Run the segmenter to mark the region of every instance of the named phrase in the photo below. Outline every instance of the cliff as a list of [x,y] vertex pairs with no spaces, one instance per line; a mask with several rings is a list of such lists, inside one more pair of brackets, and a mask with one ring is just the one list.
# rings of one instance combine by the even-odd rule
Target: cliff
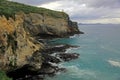
[[36,36],[36,35],[43,36],[43,35],[48,37],[49,36],[59,37],[63,37],[74,34],[75,33],[83,33],[78,30],[77,22],[76,24],[76,22],[72,22],[69,17],[68,14],[67,14],[64,12],[55,11],[43,8],[39,8],[27,5],[14,2],[10,2],[5,0],[1,0],[0,3],[0,15],[5,15],[7,18],[12,17],[14,20],[15,16],[14,15],[19,12],[21,12],[21,11],[25,13],[24,25],[29,32],[33,35]]
[[[24,66],[26,64],[27,64],[31,63],[30,60],[30,59],[34,53],[36,51],[40,49],[42,49],[42,44],[39,43],[31,37],[30,38],[29,32],[25,31],[23,23],[23,15],[18,15],[16,13],[15,17],[15,20],[14,20],[11,18],[10,17],[8,21],[5,17],[6,16],[1,16],[0,19],[0,69],[7,71],[13,69]],[[41,62],[39,65],[39,68],[42,62],[41,60]],[[35,66],[36,67],[38,64]],[[29,64],[31,65],[33,64]]]
[[[34,36],[38,36],[43,38],[44,37],[51,37],[49,36],[54,37],[62,37],[69,36],[76,33],[80,33],[80,31],[78,29],[77,23],[75,22],[70,21],[69,18],[70,17],[62,18],[55,18],[51,16],[43,15],[36,13],[30,13],[26,15],[25,14],[25,19],[24,23],[27,30]],[[61,14],[61,16],[63,15],[65,14]]]
[[41,43],[35,40],[36,37],[43,38],[50,38],[63,37],[70,36],[70,35],[82,33],[83,32],[79,31],[78,27],[76,22],[72,22],[67,14],[63,12],[54,11],[47,9],[34,7],[18,3],[5,0],[0,0],[0,69],[5,71],[9,71],[17,69],[27,65],[31,67],[31,70],[36,70],[40,69],[42,64],[43,58],[41,55],[40,51],[43,49],[44,49],[44,44]]

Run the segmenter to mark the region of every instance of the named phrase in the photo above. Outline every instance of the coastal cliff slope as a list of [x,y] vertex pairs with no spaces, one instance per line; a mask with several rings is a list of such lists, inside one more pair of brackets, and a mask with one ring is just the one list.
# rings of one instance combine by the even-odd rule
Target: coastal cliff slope
[[[29,32],[25,31],[23,24],[23,21],[22,16],[18,15],[17,14],[15,20],[14,20],[11,18],[10,17],[8,21],[5,17],[6,16],[1,16],[0,19],[0,69],[4,70],[7,71],[5,70],[10,70],[16,68],[21,67],[26,64],[29,64],[30,62],[29,58],[30,59],[34,53],[36,51],[40,49],[42,49],[42,44],[39,43],[31,37],[30,38]],[[42,62],[38,65],[40,66]]]
[[40,36],[44,35],[51,36],[63,37],[71,35],[77,33],[83,33],[78,30],[77,22],[76,24],[76,22],[72,22],[69,17],[67,13],[60,11],[62,12],[50,10],[48,9],[35,7],[23,4],[18,3],[16,2],[12,2],[4,0],[1,0],[0,3],[0,15],[4,15],[8,18],[10,17],[15,18],[15,14],[22,11],[23,12],[25,13],[24,20],[24,25],[29,32],[33,35],[35,36],[38,35],[42,35]]
[[[51,16],[43,15],[36,13],[30,13],[26,15],[25,18],[25,23],[24,21],[26,29],[34,36],[47,37],[51,36],[52,37],[62,37],[69,36],[76,33],[80,33],[79,29],[78,31],[77,23],[75,22],[70,21],[69,18],[70,17],[64,18],[65,17],[61,18],[55,18]],[[61,14],[61,15],[65,15],[63,14],[65,13]]]
[[[40,53],[37,53],[37,51],[44,49],[44,44],[41,43],[35,40],[36,37],[43,38],[48,37],[46,38],[53,37],[51,38],[58,37],[63,37],[70,36],[70,35],[82,33],[83,32],[79,31],[78,27],[76,22],[72,22],[69,17],[65,12],[60,12],[42,8],[39,8],[27,5],[9,1],[5,0],[0,0],[0,70],[8,71],[20,68],[24,66],[24,65],[28,65],[32,67],[32,70],[37,70],[41,68],[42,63],[42,59],[43,59]],[[39,55],[40,56],[35,56],[35,55]]]

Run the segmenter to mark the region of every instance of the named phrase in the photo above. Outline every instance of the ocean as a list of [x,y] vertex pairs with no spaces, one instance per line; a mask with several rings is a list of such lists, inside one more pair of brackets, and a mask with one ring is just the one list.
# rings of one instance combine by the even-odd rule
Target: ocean
[[68,44],[80,46],[79,48],[71,48],[66,51],[69,52],[78,53],[80,54],[80,58],[75,60],[69,61],[71,62],[66,62],[59,64],[59,66],[67,68],[67,72],[63,73],[57,73],[56,76],[52,77],[49,77],[45,80],[120,80],[120,25],[118,24],[114,25],[110,24],[105,24],[107,25],[98,24],[100,25],[79,25],[80,30],[84,32],[85,34],[70,36],[72,37],[68,38],[55,39],[51,41],[53,43]]

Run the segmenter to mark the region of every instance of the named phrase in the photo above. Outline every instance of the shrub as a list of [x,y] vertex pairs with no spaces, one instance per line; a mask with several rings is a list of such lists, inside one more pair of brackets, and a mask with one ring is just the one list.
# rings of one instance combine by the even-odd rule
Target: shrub
[[63,12],[55,11],[43,8],[39,8],[34,6],[31,6],[19,3],[5,0],[0,0],[0,15],[4,15],[8,18],[9,17],[14,17],[15,13],[21,11],[22,11],[27,14],[28,13],[38,13],[44,15],[51,16],[55,18],[66,18],[69,16],[67,14]]
[[5,73],[6,72],[4,72],[0,70],[0,80],[12,80],[12,79],[7,77]]

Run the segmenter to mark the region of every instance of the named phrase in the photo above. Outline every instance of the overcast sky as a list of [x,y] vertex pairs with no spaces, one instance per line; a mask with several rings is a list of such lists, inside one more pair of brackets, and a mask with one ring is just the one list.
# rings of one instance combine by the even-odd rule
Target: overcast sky
[[76,21],[82,23],[113,23],[117,24],[119,23],[120,25],[120,0],[11,0],[14,1],[20,2],[22,3],[31,5],[39,7],[43,7],[48,8],[54,10],[62,11],[63,10],[70,15],[70,18],[74,21]]

